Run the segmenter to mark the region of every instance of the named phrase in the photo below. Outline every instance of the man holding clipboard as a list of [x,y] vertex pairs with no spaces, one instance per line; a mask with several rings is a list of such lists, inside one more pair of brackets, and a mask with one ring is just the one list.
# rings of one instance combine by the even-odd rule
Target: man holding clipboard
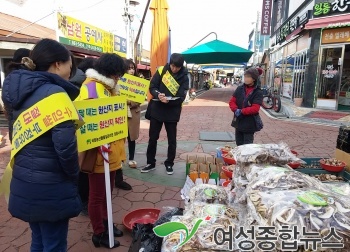
[[156,163],[157,140],[159,139],[159,135],[164,123],[167,134],[168,142],[168,147],[167,158],[164,163],[168,175],[173,174],[173,167],[176,154],[176,147],[177,143],[176,139],[177,133],[177,124],[180,118],[182,108],[182,104],[186,96],[189,84],[188,74],[187,69],[183,66],[184,62],[184,58],[181,54],[175,53],[170,56],[170,63],[158,68],[151,80],[150,88],[150,92],[153,98],[149,105],[147,114],[150,121],[149,136],[149,141],[147,151],[147,164],[141,171],[142,173],[146,173],[155,169]]

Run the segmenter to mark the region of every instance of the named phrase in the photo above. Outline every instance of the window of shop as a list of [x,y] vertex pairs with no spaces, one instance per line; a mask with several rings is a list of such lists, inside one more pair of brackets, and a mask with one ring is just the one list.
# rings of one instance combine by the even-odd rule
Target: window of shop
[[306,72],[305,71],[307,64],[307,60],[308,56],[307,54],[307,50],[305,50],[294,55],[294,62],[293,81],[293,93],[292,98],[302,98],[303,96],[304,86],[305,76]]

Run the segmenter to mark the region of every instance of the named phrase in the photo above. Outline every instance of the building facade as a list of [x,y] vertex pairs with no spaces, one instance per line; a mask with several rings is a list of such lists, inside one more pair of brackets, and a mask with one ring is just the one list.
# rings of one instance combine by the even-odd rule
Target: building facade
[[284,97],[295,103],[301,103],[302,106],[328,109],[333,110],[350,110],[350,7],[346,1],[322,0],[274,0],[271,24],[271,42],[268,54],[270,59],[269,72],[269,82]]
[[271,28],[270,47],[268,53],[269,58],[268,77],[267,82],[272,86],[279,91],[280,95],[288,99],[292,102],[298,101],[309,93],[307,89],[306,80],[308,69],[308,64],[311,54],[309,46],[311,40],[310,31],[306,30],[305,27],[311,17],[313,5],[313,0],[275,0],[273,3],[273,8],[271,20]]

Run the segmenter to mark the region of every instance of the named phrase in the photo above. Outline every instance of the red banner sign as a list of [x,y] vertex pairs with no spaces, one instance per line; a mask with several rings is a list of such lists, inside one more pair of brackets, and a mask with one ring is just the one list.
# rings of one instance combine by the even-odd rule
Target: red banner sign
[[270,35],[270,25],[271,21],[272,5],[272,0],[263,0],[262,10],[261,15],[261,35]]

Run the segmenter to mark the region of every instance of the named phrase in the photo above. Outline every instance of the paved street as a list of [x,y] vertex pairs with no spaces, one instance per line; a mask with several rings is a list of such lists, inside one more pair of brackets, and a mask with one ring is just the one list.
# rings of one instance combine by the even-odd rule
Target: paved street
[[[114,251],[127,251],[131,242],[131,233],[122,226],[122,218],[129,211],[137,208],[170,206],[177,207],[184,206],[178,192],[185,178],[185,162],[186,154],[194,152],[198,154],[202,153],[215,154],[215,148],[226,143],[216,141],[210,142],[200,140],[200,131],[233,132],[231,125],[232,113],[229,109],[227,104],[233,92],[233,87],[223,89],[213,89],[203,94],[183,107],[181,121],[178,126],[178,150],[173,178],[166,175],[162,163],[166,156],[166,138],[165,129],[162,130],[159,142],[157,166],[157,170],[150,174],[141,174],[138,170],[125,167],[123,169],[129,183],[134,187],[132,192],[113,190],[113,213],[114,221],[125,231],[125,235],[118,239],[122,245]],[[338,127],[317,125],[306,123],[304,119],[300,123],[296,118],[293,122],[288,119],[276,119],[262,112],[261,114],[264,124],[264,129],[256,134],[256,143],[278,143],[282,141],[298,152],[300,157],[332,157],[335,150]],[[29,251],[31,234],[28,224],[11,217],[7,211],[7,205],[3,197],[0,197],[0,251]],[[103,251],[106,249],[95,249],[91,241],[92,229],[88,217],[79,216],[71,220],[68,239],[69,251]],[[145,154],[147,145],[149,121],[142,120],[140,133],[136,153],[136,159],[140,165],[146,165]],[[9,158],[9,146],[0,149],[0,176]],[[6,132],[6,128],[0,128],[2,135]]]

